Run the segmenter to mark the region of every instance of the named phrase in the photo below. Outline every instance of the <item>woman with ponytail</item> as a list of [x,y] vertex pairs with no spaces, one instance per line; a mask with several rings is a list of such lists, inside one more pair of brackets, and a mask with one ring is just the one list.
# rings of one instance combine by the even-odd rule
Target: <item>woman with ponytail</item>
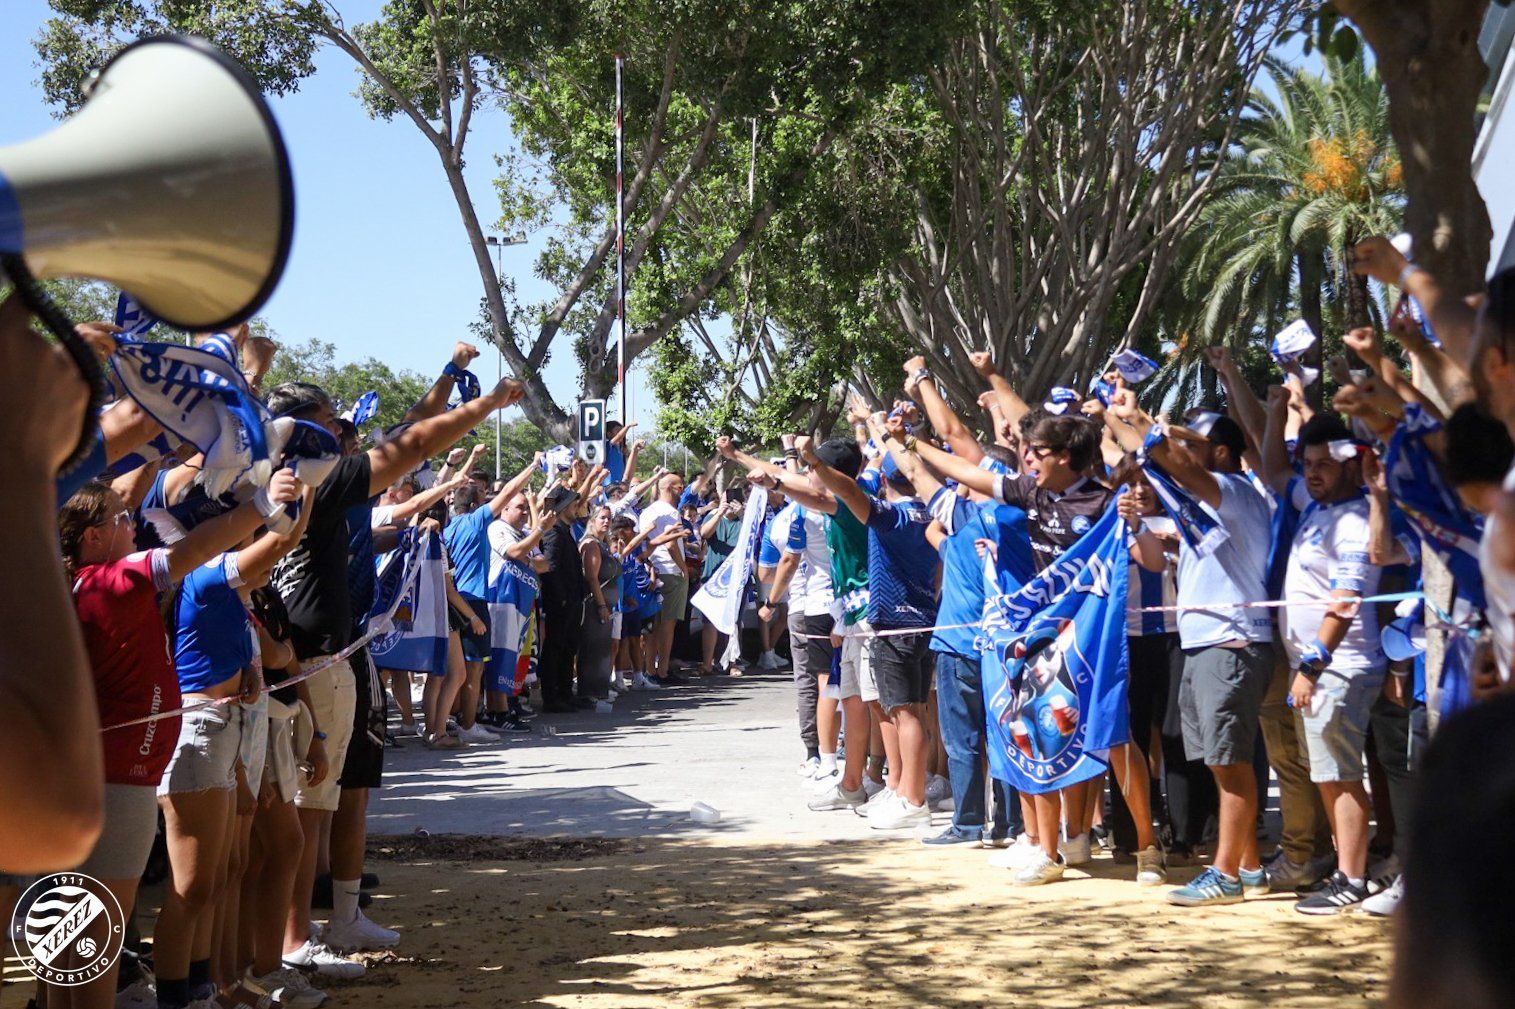
[[[91,669],[100,716],[106,781],[104,826],[98,842],[78,871],[102,881],[123,908],[131,907],[157,830],[157,789],[179,736],[180,716],[162,714],[179,708],[182,701],[158,598],[190,573],[264,524],[258,503],[251,501],[196,527],[171,547],[137,552],[134,540],[134,517],[119,494],[104,483],[92,480],[76,492],[57,514],[60,544]],[[104,975],[80,987],[48,986],[49,1009],[108,1007],[115,1001],[115,966]],[[260,496],[267,503],[288,503],[300,497],[300,484],[288,470],[276,474]]]

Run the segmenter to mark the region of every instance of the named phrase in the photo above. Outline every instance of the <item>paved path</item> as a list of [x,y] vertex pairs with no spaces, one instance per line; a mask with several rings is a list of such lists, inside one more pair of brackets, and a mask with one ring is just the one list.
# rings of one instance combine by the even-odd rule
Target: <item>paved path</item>
[[[370,806],[369,829],[373,834],[404,834],[421,827],[433,833],[566,835],[627,837],[692,835],[818,840],[862,837],[871,833],[862,819],[844,812],[811,813],[795,770],[801,758],[792,674],[785,672],[708,679],[654,693],[635,692],[618,698],[613,714],[586,713],[535,718],[536,732],[458,751],[429,751],[412,738],[386,754],[385,783]],[[703,825],[689,819],[690,807],[699,800],[721,811],[721,822]]]

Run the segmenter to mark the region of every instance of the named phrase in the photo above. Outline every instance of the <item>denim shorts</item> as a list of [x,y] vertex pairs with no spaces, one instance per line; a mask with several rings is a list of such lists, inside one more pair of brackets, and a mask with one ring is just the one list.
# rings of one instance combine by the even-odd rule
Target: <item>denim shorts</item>
[[1311,782],[1321,783],[1362,781],[1364,773],[1364,754],[1373,706],[1380,693],[1385,673],[1384,669],[1341,670],[1327,668],[1317,682],[1311,704],[1305,710],[1293,709],[1297,726],[1307,752]]
[[240,703],[234,701],[184,713],[182,717],[179,738],[157,791],[159,795],[235,788],[235,768],[241,754],[241,737],[242,709]]
[[932,632],[924,630],[914,634],[893,634],[874,639],[871,658],[880,707],[887,713],[908,705],[923,704],[928,701],[933,667],[932,654],[929,648]]

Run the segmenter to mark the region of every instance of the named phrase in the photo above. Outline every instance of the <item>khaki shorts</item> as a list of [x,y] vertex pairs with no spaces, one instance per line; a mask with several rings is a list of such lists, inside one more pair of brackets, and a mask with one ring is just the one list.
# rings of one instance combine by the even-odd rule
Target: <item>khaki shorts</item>
[[[294,801],[299,808],[327,811],[337,811],[340,795],[339,777],[344,764],[353,729],[356,704],[356,690],[355,677],[349,662],[343,659],[324,669],[305,681],[310,695],[312,712],[317,725],[327,735],[324,745],[331,772],[319,784],[312,786],[302,780]],[[325,657],[315,657],[308,661],[310,665],[326,661]]]
[[661,583],[662,604],[659,619],[677,622],[683,620],[687,611],[689,584],[688,578],[683,576],[659,573],[658,577]]
[[853,697],[859,697],[866,702],[876,702],[879,698],[872,658],[876,639],[871,635],[872,627],[865,619],[845,628],[840,657],[841,681],[838,697],[843,700]]
[[1340,670],[1327,668],[1315,685],[1315,695],[1307,710],[1293,709],[1299,733],[1307,753],[1311,781],[1317,783],[1362,781],[1365,773],[1364,754],[1373,705],[1379,695],[1385,675],[1385,669]]

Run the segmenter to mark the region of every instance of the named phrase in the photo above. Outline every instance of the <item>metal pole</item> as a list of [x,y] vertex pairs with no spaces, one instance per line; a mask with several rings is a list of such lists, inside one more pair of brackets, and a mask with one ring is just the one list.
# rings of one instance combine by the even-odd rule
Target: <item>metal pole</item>
[[626,316],[625,309],[626,287],[625,260],[625,213],[623,179],[624,175],[624,103],[623,80],[624,56],[619,54],[615,57],[615,160],[616,164],[615,181],[617,247],[617,316],[618,338],[618,380],[621,392],[621,417],[623,425],[630,422],[626,349]]

